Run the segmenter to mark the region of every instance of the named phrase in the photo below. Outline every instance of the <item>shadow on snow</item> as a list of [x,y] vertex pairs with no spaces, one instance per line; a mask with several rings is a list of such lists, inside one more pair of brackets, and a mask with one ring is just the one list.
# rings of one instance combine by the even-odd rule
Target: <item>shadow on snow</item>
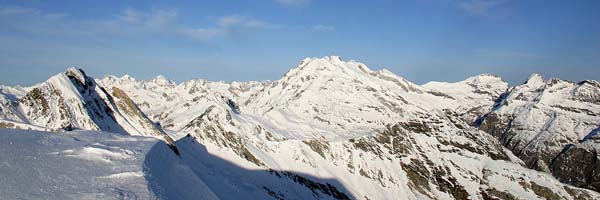
[[318,178],[310,175],[284,171],[276,171],[268,169],[260,170],[245,169],[231,162],[210,154],[204,145],[197,143],[192,137],[188,136],[176,141],[181,157],[176,156],[166,144],[162,142],[156,143],[144,158],[144,173],[150,189],[159,199],[356,199],[340,182],[334,179],[328,179]]

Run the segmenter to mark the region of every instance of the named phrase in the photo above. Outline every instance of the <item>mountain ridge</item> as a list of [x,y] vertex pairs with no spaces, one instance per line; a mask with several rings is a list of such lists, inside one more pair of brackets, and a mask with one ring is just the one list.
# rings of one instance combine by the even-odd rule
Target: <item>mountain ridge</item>
[[75,129],[92,130],[99,130],[124,134],[148,136],[156,137],[172,142],[168,135],[154,125],[129,97],[126,93],[116,87],[106,88],[99,86],[92,78],[87,76],[83,70],[75,68],[68,68],[64,73],[60,73],[51,77],[45,82],[20,90],[12,89],[21,93],[12,93],[8,90],[3,89],[2,98],[8,101],[7,94],[12,95],[12,100],[4,103],[2,110],[13,115],[6,116],[3,120],[49,128],[55,130],[71,130]]

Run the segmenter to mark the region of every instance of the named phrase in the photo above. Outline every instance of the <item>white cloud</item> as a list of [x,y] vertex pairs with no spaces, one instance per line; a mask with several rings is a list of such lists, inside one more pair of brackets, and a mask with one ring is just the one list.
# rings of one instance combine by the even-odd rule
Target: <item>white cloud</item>
[[225,16],[218,18],[217,22],[218,26],[225,27],[234,27],[239,26],[237,27],[256,28],[273,28],[277,26],[263,21],[262,21],[246,17],[237,15],[228,15],[230,16]]
[[150,28],[157,30],[165,30],[172,26],[176,25],[177,16],[177,12],[173,10],[158,10],[153,12],[152,12],[149,17],[145,20],[144,25]]
[[310,0],[275,0],[280,4],[286,6],[292,6],[299,7],[306,6],[310,4]]
[[470,0],[466,1],[463,1],[459,3],[459,7],[464,10],[472,14],[477,15],[483,15],[488,14],[488,12],[495,8],[503,5],[509,2],[511,0]]
[[181,34],[188,37],[199,40],[205,40],[214,38],[219,37],[224,37],[231,36],[234,32],[237,33],[245,31],[252,29],[259,29],[274,28],[278,26],[266,22],[251,18],[237,15],[231,15],[229,16],[223,16],[216,19],[215,26],[211,27],[191,27],[181,26],[176,29],[177,33]]
[[37,9],[24,7],[16,6],[0,6],[0,15],[7,16],[22,16],[34,18],[53,19],[58,19],[66,16],[65,14],[61,13],[45,13]]
[[335,27],[334,26],[326,25],[314,25],[316,26],[311,27],[312,31],[319,32],[330,32],[335,30]]
[[123,13],[123,14],[117,16],[119,19],[125,22],[130,23],[137,23],[139,20],[139,14],[135,11],[131,9],[126,9]]
[[204,25],[196,25],[182,24],[178,22],[178,12],[175,10],[155,10],[148,12],[144,12],[131,9],[127,9],[115,15],[110,19],[84,19],[67,17],[67,15],[56,13],[48,13],[37,9],[21,7],[0,7],[0,27],[10,30],[17,30],[35,34],[52,34],[53,36],[68,35],[77,35],[85,37],[127,35],[161,34],[166,36],[183,37],[189,38],[195,40],[206,40],[210,39],[231,37],[255,30],[280,27],[273,24],[246,16],[236,15],[229,15],[215,18]]
[[21,14],[34,13],[38,12],[38,11],[34,9],[21,7],[15,6],[11,6],[9,7],[0,7],[0,14],[2,15]]

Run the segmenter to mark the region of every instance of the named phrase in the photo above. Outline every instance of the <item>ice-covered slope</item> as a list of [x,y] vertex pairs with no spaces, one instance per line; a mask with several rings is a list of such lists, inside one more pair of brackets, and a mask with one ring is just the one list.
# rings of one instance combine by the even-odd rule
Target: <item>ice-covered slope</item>
[[106,88],[97,85],[94,79],[85,75],[81,69],[71,68],[64,72],[51,77],[47,81],[28,88],[12,88],[3,86],[0,102],[3,115],[2,119],[8,123],[12,122],[46,128],[54,130],[72,130],[76,129],[91,130],[99,130],[125,134],[157,137],[169,141],[169,137],[140,111],[135,103],[130,99],[126,93],[116,87]]
[[599,159],[600,145],[597,134],[600,126],[600,83],[591,80],[574,83],[554,78],[545,81],[539,74],[534,74],[523,84],[510,88],[497,102],[492,111],[481,118],[479,122],[479,128],[495,136],[508,148],[525,162],[528,167],[552,173],[562,181],[583,187],[600,190],[600,164]]

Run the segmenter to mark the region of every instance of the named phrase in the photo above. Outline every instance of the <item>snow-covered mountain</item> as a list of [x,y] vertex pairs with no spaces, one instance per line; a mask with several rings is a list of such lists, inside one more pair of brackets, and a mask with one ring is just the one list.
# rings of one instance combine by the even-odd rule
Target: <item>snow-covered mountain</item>
[[574,83],[554,78],[545,81],[539,74],[534,74],[523,84],[510,88],[497,102],[491,112],[480,118],[479,128],[497,137],[506,147],[523,160],[528,167],[554,174],[560,180],[567,183],[600,191],[600,162],[598,161],[600,149],[600,138],[597,134],[600,129],[600,83],[590,80]]
[[[495,102],[508,90],[508,84],[498,77],[487,75],[476,76],[457,83],[433,82],[420,86],[410,82],[386,70],[372,71],[364,64],[354,61],[343,61],[337,56],[321,58],[307,58],[287,73],[279,80],[266,82],[228,83],[195,80],[173,85],[173,81],[163,81],[171,84],[156,84],[156,79],[148,81],[137,81],[128,76],[120,78],[110,76],[98,81],[103,85],[120,87],[131,94],[133,98],[152,119],[160,122],[165,128],[178,132],[188,133],[200,143],[213,145],[259,167],[282,171],[296,171],[328,177],[335,177],[349,187],[354,197],[366,196],[372,199],[388,199],[401,196],[407,199],[420,198],[460,198],[469,197],[475,199],[519,194],[521,198],[550,198],[545,194],[569,199],[568,190],[561,186],[551,189],[547,186],[539,187],[542,182],[555,182],[551,176],[537,182],[521,174],[533,173],[536,177],[544,174],[521,168],[522,162],[505,149],[493,136],[477,130],[471,126],[478,117],[493,110]],[[490,176],[498,176],[514,180],[527,179],[528,183],[501,184],[502,181],[491,184]],[[370,187],[364,187],[363,183],[369,183]],[[543,191],[558,191],[551,194]]]
[[[111,98],[130,99],[122,104],[141,109],[138,116],[146,116],[156,122],[174,138],[179,154],[154,148],[139,147],[139,153],[144,155],[143,179],[135,179],[134,183],[147,184],[150,191],[125,190],[124,194],[138,194],[142,197],[169,199],[194,199],[201,198],[238,199],[242,197],[258,199],[272,198],[277,199],[600,199],[600,193],[567,185],[561,181],[596,190],[592,177],[581,185],[564,177],[581,177],[597,171],[597,148],[594,131],[580,124],[575,135],[583,137],[562,144],[571,146],[555,154],[554,165],[568,175],[556,175],[555,170],[537,171],[528,159],[511,147],[495,130],[510,127],[515,138],[527,138],[530,132],[504,125],[504,115],[519,116],[522,104],[561,110],[555,104],[580,112],[560,123],[571,123],[573,119],[593,123],[599,94],[597,82],[589,81],[576,84],[561,82],[560,90],[547,90],[548,95],[571,95],[567,101],[562,96],[552,97],[554,104],[537,104],[526,100],[519,104],[509,101],[519,90],[527,99],[538,91],[531,86],[510,87],[501,78],[490,75],[480,75],[455,83],[432,82],[419,86],[387,70],[374,71],[358,61],[345,61],[335,56],[305,59],[278,80],[259,82],[236,82],[230,83],[192,80],[177,84],[162,76],[149,80],[137,80],[127,75],[120,77],[109,76],[96,80],[98,88],[113,88],[107,93]],[[2,91],[8,103],[2,107],[5,118],[14,122],[19,120],[19,113],[28,118],[14,99],[23,99],[27,94],[18,95],[18,91],[29,93],[42,84],[29,88],[13,88]],[[554,147],[532,149],[527,155],[553,153]],[[47,125],[20,120],[21,124],[32,124],[44,129]],[[558,131],[551,132],[545,131],[547,135],[566,134]],[[99,143],[105,139],[93,137],[92,141]],[[536,115],[526,120],[537,120]],[[83,129],[95,129],[79,125]],[[571,163],[584,163],[575,166]]]
[[18,124],[26,124],[30,126],[42,127],[53,130],[71,130],[75,129],[92,130],[100,130],[110,132],[133,135],[150,136],[164,139],[168,141],[173,141],[163,130],[159,128],[150,120],[145,115],[129,97],[126,93],[116,87],[106,88],[97,85],[94,79],[85,75],[81,69],[70,68],[65,72],[53,76],[45,82],[26,88],[14,88],[3,86],[0,90],[0,101],[5,126],[11,125],[17,127],[26,128]]
[[[110,87],[116,86],[126,91],[152,119],[161,123],[165,129],[180,130],[192,120],[192,116],[197,116],[212,105],[221,106],[228,110],[230,106],[236,107],[236,112],[244,113],[256,120],[293,138],[311,138],[346,139],[371,133],[375,130],[382,130],[385,125],[406,118],[405,114],[415,110],[450,109],[474,121],[477,116],[489,112],[495,100],[508,88],[508,84],[497,77],[485,75],[470,78],[465,81],[435,88],[430,86],[443,83],[429,83],[422,87],[406,80],[387,70],[372,71],[364,64],[354,61],[345,62],[336,56],[320,58],[307,58],[277,81],[234,83],[212,82],[201,80],[191,80],[177,85],[161,76],[148,81],[138,81],[127,75],[122,77],[108,76],[98,81],[103,85]],[[454,89],[448,91],[445,87]]]

